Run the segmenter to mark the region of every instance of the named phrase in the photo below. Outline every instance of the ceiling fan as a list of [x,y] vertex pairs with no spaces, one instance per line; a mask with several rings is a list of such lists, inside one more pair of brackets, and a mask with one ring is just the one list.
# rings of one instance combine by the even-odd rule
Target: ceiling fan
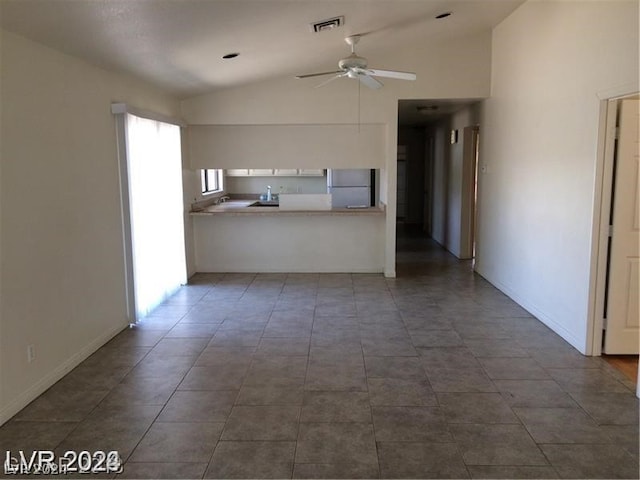
[[358,79],[364,85],[370,88],[375,89],[381,88],[384,84],[372,77],[381,77],[405,80],[416,80],[416,73],[367,68],[367,62],[366,58],[358,56],[355,52],[355,46],[360,39],[360,35],[353,35],[345,38],[345,42],[351,47],[351,54],[338,62],[339,70],[335,71],[309,74],[297,75],[296,78],[300,79],[328,75],[335,75],[329,79],[316,86],[316,88],[323,86],[332,81],[338,78],[345,77]]

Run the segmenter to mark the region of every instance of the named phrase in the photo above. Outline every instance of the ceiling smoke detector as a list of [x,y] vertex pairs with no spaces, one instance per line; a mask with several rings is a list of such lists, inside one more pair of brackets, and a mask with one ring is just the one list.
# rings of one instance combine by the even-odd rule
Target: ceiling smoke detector
[[310,24],[311,31],[317,33],[328,30],[332,30],[340,27],[344,25],[344,16],[335,17]]

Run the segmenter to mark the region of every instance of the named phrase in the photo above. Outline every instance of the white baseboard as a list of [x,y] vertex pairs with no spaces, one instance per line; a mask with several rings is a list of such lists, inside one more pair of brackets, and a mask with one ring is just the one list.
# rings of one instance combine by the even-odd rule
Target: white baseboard
[[384,267],[344,268],[339,267],[319,268],[296,268],[264,267],[257,267],[253,266],[249,267],[225,266],[224,265],[218,266],[205,265],[196,269],[197,273],[216,273],[220,274],[229,273],[292,273],[296,274],[301,273],[336,274],[340,273],[367,274],[384,274]]
[[575,337],[573,334],[546,312],[519,295],[508,287],[497,281],[493,280],[487,275],[479,269],[477,263],[474,270],[490,283],[518,304],[551,329],[569,343],[581,353],[586,356],[586,350],[584,342]]
[[76,353],[70,357],[53,370],[39,380],[7,405],[0,410],[0,425],[2,425],[53,385],[92,354],[105,344],[129,325],[127,321],[126,323],[107,332],[86,345]]

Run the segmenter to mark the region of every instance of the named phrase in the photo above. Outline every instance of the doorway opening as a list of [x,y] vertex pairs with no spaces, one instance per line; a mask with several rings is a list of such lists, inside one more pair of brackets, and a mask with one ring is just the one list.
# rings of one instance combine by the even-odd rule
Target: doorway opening
[[429,238],[458,258],[472,260],[475,254],[475,233],[478,223],[476,204],[480,129],[479,124],[481,99],[460,99],[436,100],[424,99],[420,100],[399,100],[398,109],[397,205],[396,228],[397,243],[407,237]]
[[637,214],[640,197],[637,184],[640,172],[640,159],[636,148],[640,139],[640,95],[636,94],[602,101],[599,146],[599,162],[597,172],[597,187],[595,193],[595,211],[593,237],[592,266],[595,275],[591,291],[590,320],[592,341],[591,348],[593,355],[607,354],[605,359],[622,371],[630,365],[635,365],[637,383],[637,360],[640,349],[640,312],[639,308],[640,270],[640,219]]
[[125,259],[127,306],[129,322],[134,323],[142,319],[186,282],[187,277],[184,228],[184,206],[182,181],[181,133],[178,125],[125,112],[116,115],[118,135]]

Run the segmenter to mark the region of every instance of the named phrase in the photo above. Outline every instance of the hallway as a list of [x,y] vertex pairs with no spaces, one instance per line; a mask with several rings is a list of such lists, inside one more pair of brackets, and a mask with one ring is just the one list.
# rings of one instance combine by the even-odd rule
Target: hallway
[[638,404],[633,383],[599,358],[583,357],[562,339],[473,272],[469,261],[459,261],[436,245],[416,236],[398,241],[398,279],[385,279],[382,275],[350,274],[201,274],[139,325],[124,331],[0,428],[1,451],[53,449],[60,455],[67,450],[117,450],[125,463],[123,478],[638,478]]

